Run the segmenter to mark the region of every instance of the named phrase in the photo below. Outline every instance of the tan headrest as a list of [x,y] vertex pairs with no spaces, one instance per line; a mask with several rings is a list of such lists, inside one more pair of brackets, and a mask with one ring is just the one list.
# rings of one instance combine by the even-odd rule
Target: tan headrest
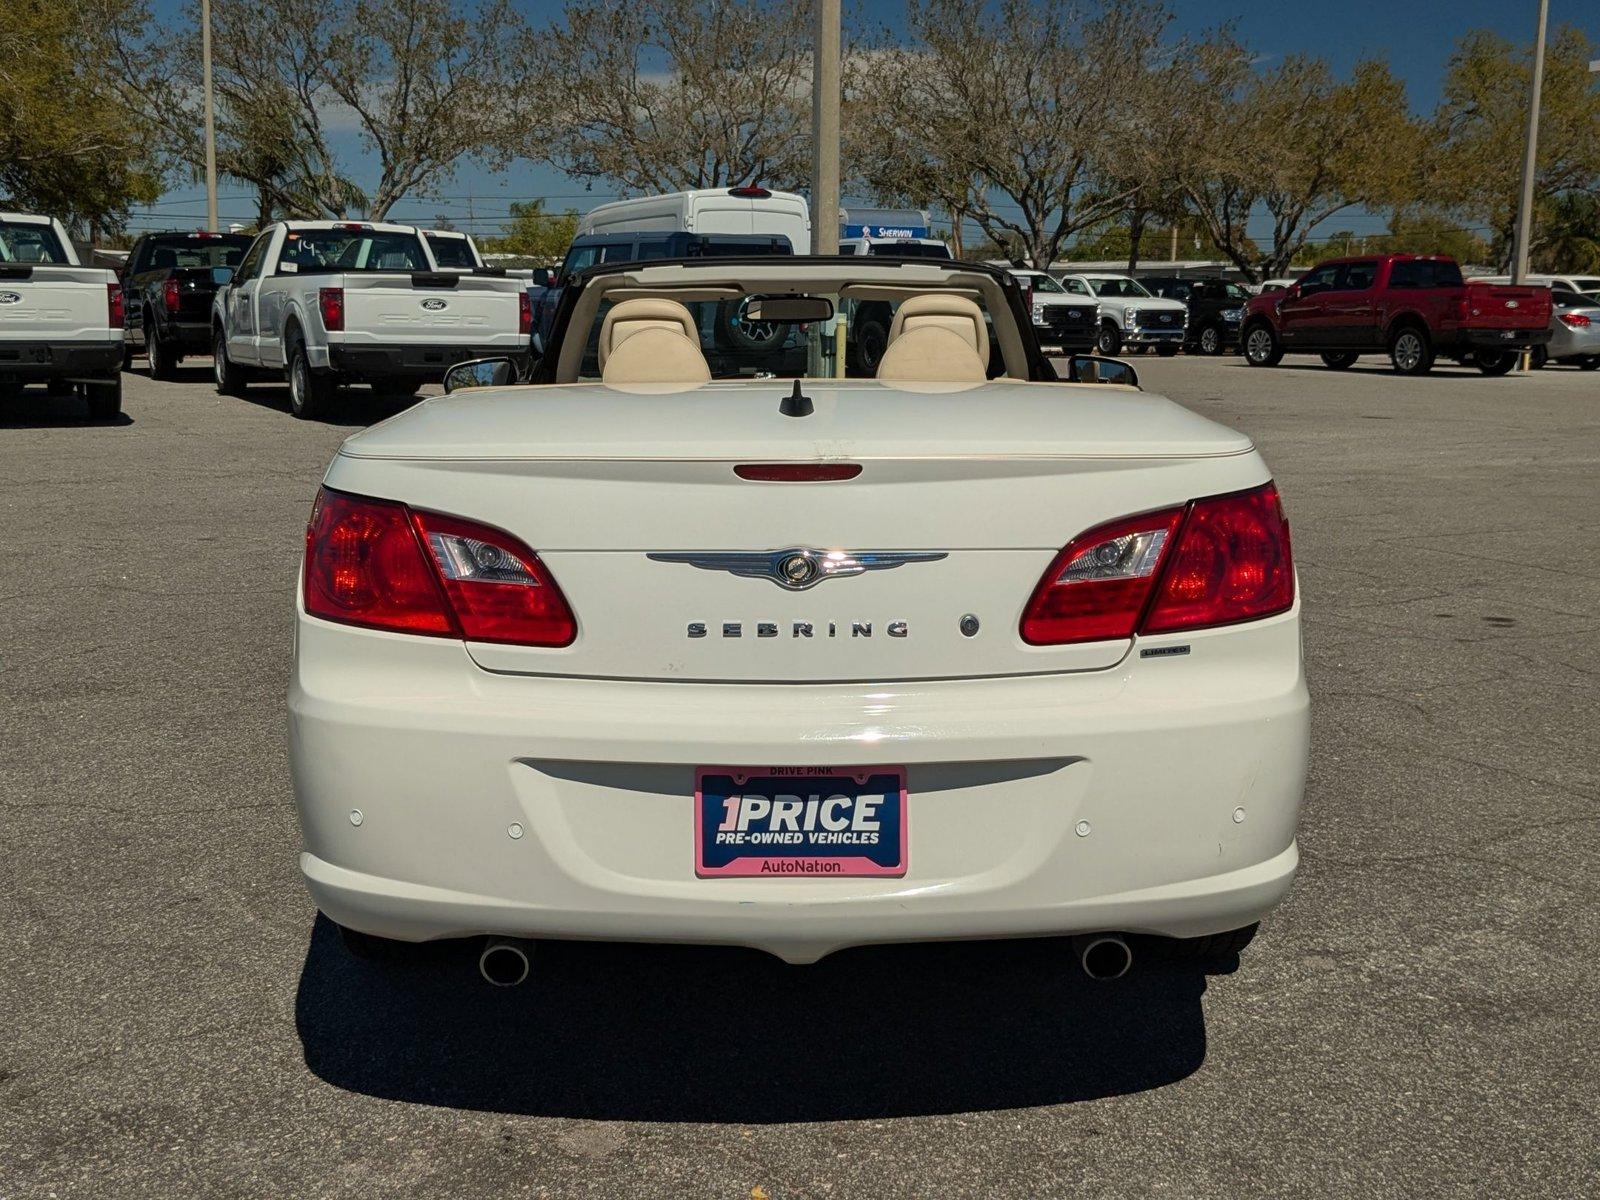
[[661,324],[647,326],[625,336],[625,340],[615,344],[602,369],[602,382],[608,385],[637,384],[696,384],[710,382],[711,375],[707,362],[696,341],[692,341],[676,328]]
[[662,328],[681,334],[698,348],[700,334],[688,309],[678,301],[662,298],[635,298],[619,302],[608,311],[603,321],[598,346],[598,361],[603,375],[610,356],[630,337],[645,329]]
[[891,341],[880,362],[876,376],[881,381],[925,382],[983,382],[987,375],[987,364],[960,333],[939,324],[910,329]]
[[895,313],[889,333],[890,345],[902,334],[925,328],[945,328],[961,336],[986,366],[989,359],[989,339],[983,312],[976,303],[966,297],[948,293],[926,293],[909,298],[903,302]]

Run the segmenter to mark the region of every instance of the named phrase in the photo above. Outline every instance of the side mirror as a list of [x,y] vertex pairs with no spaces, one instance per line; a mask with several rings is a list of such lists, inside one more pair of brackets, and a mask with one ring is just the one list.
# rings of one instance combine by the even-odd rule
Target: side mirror
[[1108,384],[1138,388],[1140,383],[1135,368],[1125,361],[1095,356],[1075,354],[1069,359],[1068,382]]
[[511,386],[519,382],[519,373],[515,364],[510,358],[486,358],[465,361],[454,365],[446,370],[443,380],[443,387],[447,394],[459,390],[475,388]]

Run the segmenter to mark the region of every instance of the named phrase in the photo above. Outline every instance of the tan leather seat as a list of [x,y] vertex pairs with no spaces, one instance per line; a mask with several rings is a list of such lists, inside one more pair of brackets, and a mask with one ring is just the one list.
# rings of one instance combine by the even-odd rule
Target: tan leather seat
[[887,382],[984,382],[987,376],[986,364],[960,334],[946,327],[930,326],[905,332],[891,342],[879,364],[876,379]]
[[961,336],[987,367],[990,352],[989,337],[983,312],[976,303],[967,297],[948,293],[927,293],[912,297],[901,304],[895,313],[888,335],[890,345],[904,333],[926,328],[946,328]]
[[620,301],[610,309],[603,320],[598,345],[598,358],[604,383],[697,383],[709,381],[711,373],[699,346],[699,333],[689,309],[679,302],[663,298],[639,298]]

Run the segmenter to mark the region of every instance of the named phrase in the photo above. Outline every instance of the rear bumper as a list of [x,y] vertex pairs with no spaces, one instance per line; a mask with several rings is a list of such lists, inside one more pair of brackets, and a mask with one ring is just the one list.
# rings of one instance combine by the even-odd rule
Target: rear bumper
[[374,344],[330,344],[327,349],[327,368],[342,376],[362,380],[401,378],[424,382],[439,382],[448,368],[456,363],[478,358],[510,357],[521,362],[526,359],[527,345],[520,342],[513,346],[499,345],[459,346]]
[[116,375],[121,370],[123,345],[120,335],[114,340],[87,342],[65,342],[18,340],[0,340],[0,379],[30,381],[85,378],[98,379]]
[[1125,345],[1158,345],[1163,344],[1182,345],[1187,332],[1183,326],[1176,326],[1172,328],[1156,328],[1136,327],[1126,330],[1121,337]]
[[1484,349],[1503,350],[1521,350],[1548,343],[1551,339],[1551,332],[1547,327],[1535,330],[1461,330],[1459,337],[1463,348],[1474,350]]
[[[340,925],[408,941],[478,934],[739,944],[805,963],[844,946],[889,941],[1042,935],[1113,929],[1178,937],[1219,932],[1260,920],[1288,891],[1296,866],[1295,825],[1306,773],[1308,713],[1296,613],[1243,627],[1145,641],[1192,646],[1188,655],[1143,659],[1136,651],[1113,669],[1051,676],[904,683],[787,686],[665,683],[493,674],[475,666],[460,643],[350,629],[300,616],[290,700],[291,763],[304,841],[301,869],[317,905]],[[909,869],[903,879],[696,879],[691,801],[696,765],[772,763],[819,765],[905,764],[908,782]]]

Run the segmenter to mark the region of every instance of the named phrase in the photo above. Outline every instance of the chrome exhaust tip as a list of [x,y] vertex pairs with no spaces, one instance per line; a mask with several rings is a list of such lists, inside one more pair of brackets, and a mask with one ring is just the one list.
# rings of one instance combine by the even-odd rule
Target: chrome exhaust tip
[[1082,968],[1090,978],[1102,981],[1114,980],[1126,974],[1132,965],[1131,949],[1121,935],[1113,933],[1100,933],[1074,936],[1072,942]]
[[479,973],[485,981],[496,987],[515,987],[524,982],[530,973],[529,948],[520,941],[501,938],[490,938],[485,942],[478,961]]

